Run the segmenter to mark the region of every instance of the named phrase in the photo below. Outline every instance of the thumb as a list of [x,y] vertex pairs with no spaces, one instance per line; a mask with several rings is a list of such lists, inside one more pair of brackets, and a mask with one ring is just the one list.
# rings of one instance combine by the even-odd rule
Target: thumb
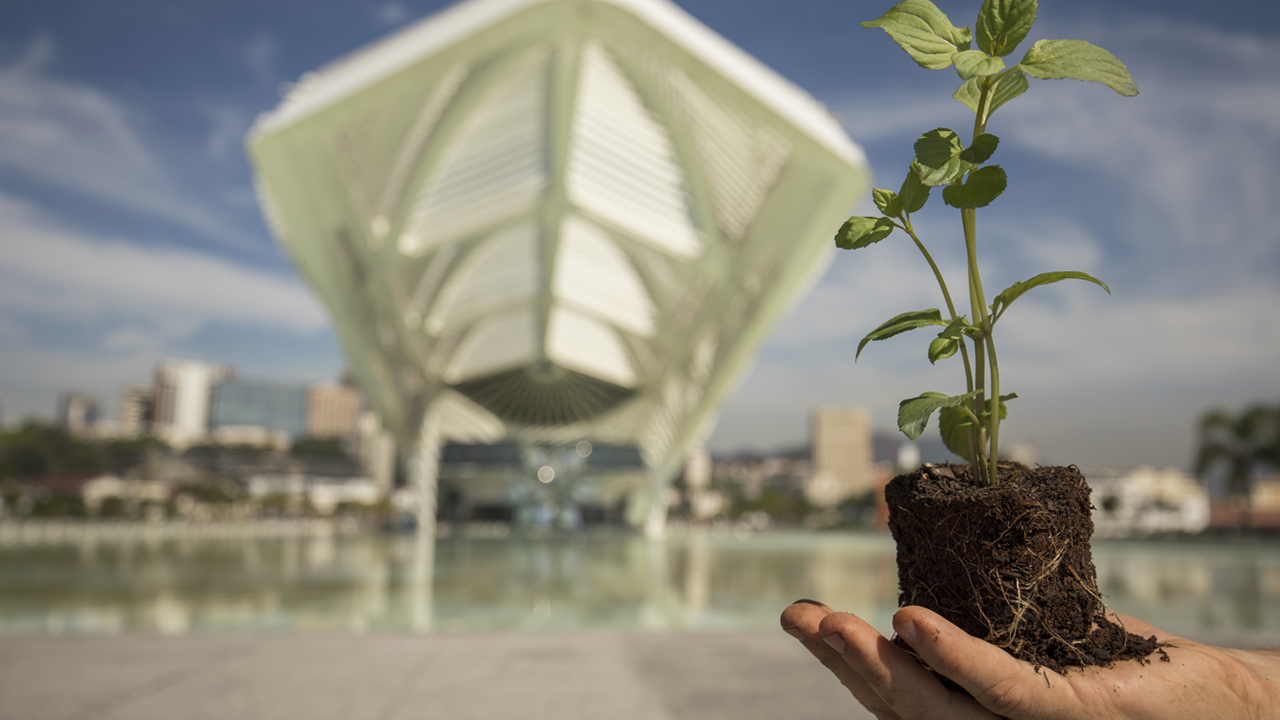
[[909,644],[932,669],[963,687],[983,706],[997,715],[1013,718],[1030,716],[1052,716],[1064,713],[1075,704],[1074,692],[1062,676],[1043,668],[1038,670],[1025,661],[1016,659],[1000,648],[973,637],[937,614],[924,608],[909,606],[902,609],[894,616],[893,625],[898,635]]

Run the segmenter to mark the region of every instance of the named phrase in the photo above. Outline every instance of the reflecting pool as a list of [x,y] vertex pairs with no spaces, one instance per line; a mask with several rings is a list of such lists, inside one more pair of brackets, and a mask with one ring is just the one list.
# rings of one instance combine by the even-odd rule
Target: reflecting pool
[[[360,534],[267,539],[107,541],[0,546],[0,633],[109,633],[139,631],[177,634],[213,630],[353,631],[611,628],[665,630],[773,629],[781,609],[796,598],[811,597],[856,613],[885,629],[897,604],[893,541],[885,535],[829,533],[686,534],[657,542],[617,535],[535,538],[445,538],[436,543],[433,559],[411,536]],[[1176,632],[1280,630],[1280,543],[1256,541],[1152,542],[1098,541],[1094,550],[1101,588],[1110,606]],[[424,563],[434,563],[434,573],[424,576]]]

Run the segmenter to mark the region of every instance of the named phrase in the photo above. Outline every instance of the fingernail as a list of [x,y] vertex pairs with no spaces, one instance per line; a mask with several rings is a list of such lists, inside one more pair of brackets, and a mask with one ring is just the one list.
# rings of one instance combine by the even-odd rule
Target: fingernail
[[848,645],[838,633],[834,633],[823,638],[826,643],[842,655],[848,651]]
[[814,600],[802,598],[793,602],[792,604],[808,604],[817,606],[821,607],[825,607],[824,604]]
[[804,633],[794,626],[789,627],[782,627],[785,632],[798,640],[803,641],[807,638]]
[[920,631],[917,625],[911,621],[906,621],[894,626],[899,636],[911,646],[915,647],[920,636]]

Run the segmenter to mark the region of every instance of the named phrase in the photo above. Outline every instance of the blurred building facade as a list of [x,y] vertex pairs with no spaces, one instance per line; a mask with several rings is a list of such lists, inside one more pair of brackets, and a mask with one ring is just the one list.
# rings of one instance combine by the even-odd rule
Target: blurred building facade
[[833,506],[848,498],[865,494],[877,490],[877,482],[884,473],[878,472],[872,438],[871,412],[862,408],[823,408],[815,411],[811,418],[811,453],[813,473],[805,487],[806,496],[813,504],[825,507]]
[[[573,494],[555,483],[587,473],[602,505],[622,504],[627,521],[660,532],[668,485],[689,449],[709,432],[717,411],[774,322],[830,261],[832,234],[869,181],[864,159],[833,118],[813,99],[665,0],[469,0],[304,77],[276,110],[258,119],[248,141],[264,212],[274,233],[329,308],[351,366],[383,425],[395,435],[428,511],[443,481],[464,506],[481,496],[504,495],[507,503],[566,509]],[[501,462],[454,463],[449,444]]]
[[343,384],[317,384],[307,388],[305,403],[305,434],[310,437],[325,438],[351,437],[359,434],[359,422],[363,404],[361,394],[357,388]]
[[1197,479],[1176,469],[1159,469],[1143,466],[1124,473],[1093,471],[1085,473],[1091,489],[1095,535],[1099,537],[1119,537],[1165,533],[1199,533],[1210,525],[1210,502],[1207,492]]
[[151,386],[135,384],[130,384],[123,387],[120,393],[119,404],[117,414],[117,425],[119,434],[126,436],[139,436],[149,432],[154,416],[154,391]]
[[56,419],[56,424],[74,434],[82,434],[90,431],[99,419],[99,402],[96,396],[83,393],[68,392],[59,395]]
[[219,428],[234,427],[256,427],[282,432],[293,438],[305,436],[309,393],[303,385],[262,382],[225,381],[215,384],[211,389],[211,402],[209,427],[216,432]]
[[[154,435],[180,453],[197,446],[235,446],[268,450],[284,456],[301,440],[327,447],[322,453],[346,455],[358,466],[338,461],[320,474],[359,474],[377,486],[385,497],[391,493],[398,473],[394,440],[368,406],[361,391],[348,382],[305,384],[237,379],[233,367],[194,360],[164,360],[157,365],[152,385],[130,384],[122,388],[117,416],[113,419],[99,417],[96,397],[69,392],[60,396],[58,411],[59,424],[73,433],[99,438],[126,439]],[[183,475],[170,469],[151,467],[142,474],[173,479]],[[227,477],[242,479],[240,469],[223,468]]]
[[229,367],[191,360],[169,360],[160,363],[155,374],[152,399],[152,432],[174,446],[185,446],[205,439],[208,429],[213,385],[234,375]]

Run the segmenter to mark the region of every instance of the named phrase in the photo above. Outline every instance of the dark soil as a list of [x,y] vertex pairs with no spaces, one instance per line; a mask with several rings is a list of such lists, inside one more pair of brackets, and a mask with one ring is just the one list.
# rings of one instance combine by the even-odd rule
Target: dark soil
[[896,541],[900,591],[899,606],[918,605],[935,611],[970,634],[1002,648],[1016,657],[1060,673],[1073,666],[1105,665],[1120,660],[1143,659],[1159,647],[1154,638],[1143,638],[1128,632],[1105,616],[1106,608],[1099,595],[1089,542],[1093,530],[1089,487],[1077,467],[1030,467],[1001,461],[999,486],[987,488],[973,486],[968,465],[938,464],[893,479],[886,487],[890,529]]

